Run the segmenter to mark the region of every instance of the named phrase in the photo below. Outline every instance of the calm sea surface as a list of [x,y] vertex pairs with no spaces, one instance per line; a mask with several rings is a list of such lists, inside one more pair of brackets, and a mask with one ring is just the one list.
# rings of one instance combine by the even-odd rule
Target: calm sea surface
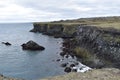
[[[64,74],[63,69],[64,68],[61,68],[59,63],[53,60],[57,60],[60,56],[59,57],[58,53],[61,52],[61,48],[60,50],[62,39],[56,39],[52,37],[43,35],[39,33],[33,33],[29,32],[33,27],[32,23],[23,23],[19,24],[15,23],[17,24],[0,24],[0,70],[0,74],[2,74],[6,76],[18,78],[21,78],[29,80],[34,80],[40,78],[48,77],[49,76],[53,76],[61,74]],[[46,49],[43,51],[23,51],[21,47],[21,43],[22,44],[30,40],[32,40],[45,47]],[[1,44],[1,42],[9,42],[13,45],[11,46],[6,46],[3,44]]]

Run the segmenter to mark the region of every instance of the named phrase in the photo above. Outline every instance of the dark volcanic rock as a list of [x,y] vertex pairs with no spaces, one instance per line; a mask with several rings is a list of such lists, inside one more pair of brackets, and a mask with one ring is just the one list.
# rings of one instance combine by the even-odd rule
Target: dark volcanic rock
[[44,50],[45,48],[39,45],[35,42],[31,40],[32,41],[28,41],[28,42],[21,45],[23,50]]
[[2,42],[2,44],[5,44],[7,46],[13,45],[11,43],[7,42]]
[[62,60],[60,59],[55,60],[58,62]]
[[65,52],[61,52],[60,54],[63,58],[66,54]]
[[70,67],[75,67],[75,64],[71,64]]
[[69,67],[66,67],[64,71],[68,73],[72,71],[73,70]]
[[66,67],[68,63],[64,63],[60,65],[62,66],[60,67]]

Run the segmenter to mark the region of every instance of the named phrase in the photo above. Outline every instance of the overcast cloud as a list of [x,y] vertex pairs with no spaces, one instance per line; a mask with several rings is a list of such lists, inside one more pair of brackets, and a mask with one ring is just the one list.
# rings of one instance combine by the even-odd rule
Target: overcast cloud
[[49,21],[54,20],[69,19],[85,17],[105,16],[120,16],[120,0],[87,0],[1,0],[0,3],[0,22],[23,22],[40,21]]

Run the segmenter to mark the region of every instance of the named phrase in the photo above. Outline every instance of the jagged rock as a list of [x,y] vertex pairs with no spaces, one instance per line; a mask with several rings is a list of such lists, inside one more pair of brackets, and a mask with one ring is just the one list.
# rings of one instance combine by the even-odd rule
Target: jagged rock
[[11,43],[7,42],[2,42],[2,44],[5,44],[7,46],[13,45]]
[[35,42],[31,40],[32,41],[28,41],[28,42],[21,45],[23,50],[42,50],[46,49]]

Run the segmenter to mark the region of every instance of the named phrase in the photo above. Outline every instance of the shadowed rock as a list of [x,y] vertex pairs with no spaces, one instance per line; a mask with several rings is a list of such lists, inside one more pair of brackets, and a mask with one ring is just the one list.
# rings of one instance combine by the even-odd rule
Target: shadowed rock
[[60,67],[66,67],[68,63],[64,63],[60,65],[62,66]]
[[23,50],[42,50],[46,49],[35,42],[31,40],[32,41],[28,41],[28,42],[21,45]]
[[63,70],[68,73],[71,72],[72,69],[69,67],[67,67]]

